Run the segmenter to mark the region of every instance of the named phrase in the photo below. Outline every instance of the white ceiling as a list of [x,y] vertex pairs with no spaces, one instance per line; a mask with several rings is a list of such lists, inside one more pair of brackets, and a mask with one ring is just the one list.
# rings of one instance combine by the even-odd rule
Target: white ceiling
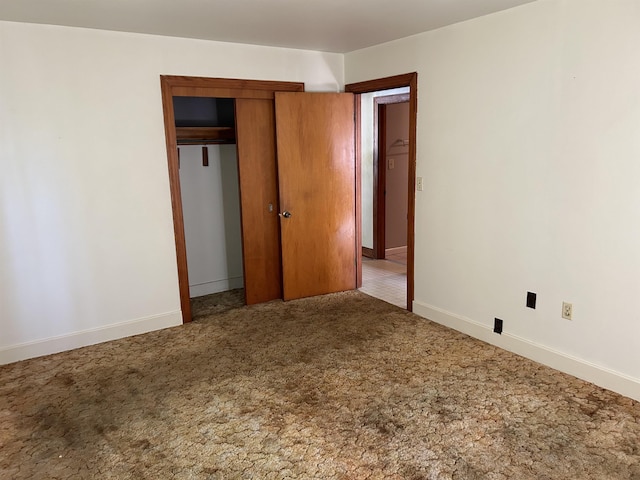
[[344,53],[448,25],[531,2],[536,0],[0,0],[0,20],[84,27],[110,30],[286,47]]

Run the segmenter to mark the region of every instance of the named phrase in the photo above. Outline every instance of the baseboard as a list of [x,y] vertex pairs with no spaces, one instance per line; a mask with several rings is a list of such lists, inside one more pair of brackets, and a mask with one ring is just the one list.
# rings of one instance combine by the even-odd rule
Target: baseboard
[[363,246],[362,249],[362,256],[369,258],[375,258],[374,252],[373,249],[366,247]]
[[6,364],[18,361],[56,353],[95,344],[183,324],[180,310],[129,321],[113,324],[107,326],[95,328],[21,344],[0,348],[0,364]]
[[520,337],[506,333],[500,335],[493,333],[491,328],[470,319],[418,301],[413,301],[413,310],[415,314],[483,341],[581,379],[631,398],[640,402],[640,380],[555,350]]
[[404,254],[402,253],[406,254],[407,252],[407,246],[401,246],[399,247],[386,248],[385,251],[385,255]]
[[244,287],[244,280],[242,276],[219,280],[194,285],[190,285],[189,289],[191,298],[207,295]]

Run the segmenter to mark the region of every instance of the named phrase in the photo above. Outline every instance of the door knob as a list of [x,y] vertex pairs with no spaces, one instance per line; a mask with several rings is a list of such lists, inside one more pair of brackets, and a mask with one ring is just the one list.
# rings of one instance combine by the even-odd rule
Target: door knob
[[291,213],[289,211],[285,211],[279,214],[279,215],[284,218],[289,218],[291,217]]

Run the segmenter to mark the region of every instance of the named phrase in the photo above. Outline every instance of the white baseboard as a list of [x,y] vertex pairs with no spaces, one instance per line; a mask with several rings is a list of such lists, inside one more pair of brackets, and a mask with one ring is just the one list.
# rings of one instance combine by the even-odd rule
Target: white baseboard
[[640,402],[640,380],[555,350],[508,333],[497,334],[489,327],[467,318],[418,301],[413,301],[413,312],[420,316],[468,335],[550,367],[633,399]]
[[189,289],[191,298],[207,295],[244,287],[244,280],[242,276],[219,280],[194,285],[190,285]]
[[399,247],[386,248],[385,251],[385,255],[402,254],[402,253],[406,254],[407,252],[407,246],[401,246]]
[[180,310],[166,313],[129,321],[109,325],[44,339],[0,348],[0,364],[6,364],[18,361],[56,353],[95,344],[183,324]]

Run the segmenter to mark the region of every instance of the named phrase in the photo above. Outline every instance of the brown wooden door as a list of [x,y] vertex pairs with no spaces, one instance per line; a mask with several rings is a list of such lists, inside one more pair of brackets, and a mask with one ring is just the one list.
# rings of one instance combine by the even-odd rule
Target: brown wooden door
[[274,103],[272,99],[236,99],[236,138],[237,142],[241,208],[244,276],[246,303],[250,305],[275,299],[282,298],[280,245],[279,241],[278,206]]
[[281,246],[283,281],[283,298],[287,300],[347,290],[356,288],[355,184],[354,129],[354,99],[352,94],[312,93],[275,93],[280,211],[291,214],[280,217]]

